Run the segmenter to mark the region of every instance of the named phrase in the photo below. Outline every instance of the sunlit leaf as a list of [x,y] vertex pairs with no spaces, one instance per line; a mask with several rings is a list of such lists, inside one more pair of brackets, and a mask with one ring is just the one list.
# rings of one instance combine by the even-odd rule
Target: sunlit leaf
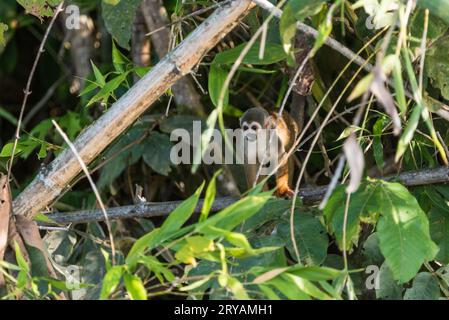
[[221,174],[222,170],[218,170],[213,176],[206,190],[206,192],[199,220],[201,222],[207,219],[208,216],[216,195],[216,183],[217,177]]
[[113,266],[112,268],[108,270],[103,280],[103,283],[100,295],[100,299],[104,300],[108,298],[114,291],[117,287],[121,281],[124,270],[123,266]]
[[133,275],[129,273],[125,273],[123,276],[124,281],[126,289],[132,300],[146,300],[147,298],[147,293],[143,283],[141,279],[137,276]]

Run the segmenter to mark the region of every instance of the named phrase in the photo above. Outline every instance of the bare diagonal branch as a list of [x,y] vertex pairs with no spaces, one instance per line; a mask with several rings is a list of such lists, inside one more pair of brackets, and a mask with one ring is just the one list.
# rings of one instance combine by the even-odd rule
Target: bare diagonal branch
[[[145,76],[138,82],[123,96],[101,117],[75,140],[74,144],[84,163],[88,164],[94,159],[116,138],[125,130],[145,111],[180,78],[189,73],[194,66],[198,64],[204,55],[212,48],[230,31],[235,27],[252,6],[250,0],[236,0],[225,4],[219,8],[181,43],[177,48],[168,54]],[[82,169],[70,149],[66,149],[46,168],[44,168],[23,192],[13,201],[13,211],[15,215],[22,215],[31,218],[51,203]]]

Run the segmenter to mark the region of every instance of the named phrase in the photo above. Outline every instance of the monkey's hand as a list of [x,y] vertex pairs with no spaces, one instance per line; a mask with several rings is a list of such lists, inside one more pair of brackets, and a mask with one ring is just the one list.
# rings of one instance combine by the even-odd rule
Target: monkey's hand
[[288,165],[283,165],[278,171],[276,175],[276,184],[277,188],[276,192],[276,196],[284,198],[292,198],[295,194],[295,192],[290,188],[289,183],[289,174]]
[[293,190],[288,186],[279,186],[277,190],[276,191],[276,196],[278,197],[291,199],[295,194],[294,190]]

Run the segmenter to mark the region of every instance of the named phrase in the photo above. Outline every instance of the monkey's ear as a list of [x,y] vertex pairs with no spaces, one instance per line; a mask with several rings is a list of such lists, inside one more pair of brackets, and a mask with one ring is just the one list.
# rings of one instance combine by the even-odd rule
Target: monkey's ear
[[270,117],[268,117],[265,119],[264,128],[266,129],[270,127],[271,125]]

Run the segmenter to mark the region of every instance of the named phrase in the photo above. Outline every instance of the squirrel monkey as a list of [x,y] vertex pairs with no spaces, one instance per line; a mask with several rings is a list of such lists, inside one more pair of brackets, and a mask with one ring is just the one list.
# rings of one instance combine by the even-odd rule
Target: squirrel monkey
[[[242,131],[245,144],[245,154],[246,158],[251,157],[256,159],[255,163],[245,163],[245,172],[249,187],[260,181],[256,181],[260,167],[265,165],[275,157],[276,162],[279,167],[276,173],[276,185],[277,189],[276,194],[280,197],[292,197],[294,192],[289,185],[289,181],[290,175],[293,170],[293,164],[292,159],[285,159],[285,155],[289,152],[293,145],[295,140],[299,133],[299,129],[298,125],[288,113],[284,112],[280,118],[276,112],[270,112],[260,107],[255,107],[246,111],[242,116],[240,120],[240,124]],[[261,143],[257,143],[257,150],[246,147],[248,142],[254,142],[260,138],[259,134],[263,129],[270,133],[269,138]],[[262,163],[260,157],[261,151],[266,156],[265,160],[269,160]],[[277,142],[277,150],[273,150],[274,142]],[[253,153],[258,152],[257,156],[247,153]]]

